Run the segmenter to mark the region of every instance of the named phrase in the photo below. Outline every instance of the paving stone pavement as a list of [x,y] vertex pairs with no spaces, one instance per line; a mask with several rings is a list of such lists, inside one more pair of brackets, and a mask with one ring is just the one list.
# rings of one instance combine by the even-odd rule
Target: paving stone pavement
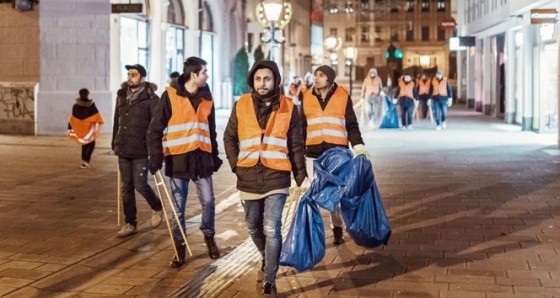
[[[452,108],[447,130],[437,132],[427,120],[416,123],[412,131],[363,129],[364,140],[371,154],[376,178],[393,230],[389,245],[373,249],[359,248],[348,237],[345,244],[335,247],[328,226],[326,257],[312,270],[300,273],[281,266],[277,282],[280,297],[560,297],[560,163],[556,135],[523,132],[516,126],[457,107]],[[192,185],[187,208],[189,242],[193,251],[186,266],[179,270],[169,268],[168,264],[173,252],[165,224],[154,230],[149,227],[150,209],[143,199],[138,195],[139,234],[130,238],[117,240],[116,159],[110,152],[108,134],[101,137],[92,159],[93,170],[80,170],[80,147],[62,137],[44,136],[38,137],[0,135],[0,163],[3,167],[0,177],[0,297],[176,297],[215,262],[208,257],[198,225],[200,206]],[[224,257],[248,239],[242,208],[236,196],[235,180],[222,153],[225,164],[213,178],[217,198],[216,237]],[[261,289],[254,279],[257,262],[254,266],[222,291],[218,297],[258,297]],[[229,112],[218,111],[220,140]],[[327,213],[323,211],[325,223],[329,223]]]

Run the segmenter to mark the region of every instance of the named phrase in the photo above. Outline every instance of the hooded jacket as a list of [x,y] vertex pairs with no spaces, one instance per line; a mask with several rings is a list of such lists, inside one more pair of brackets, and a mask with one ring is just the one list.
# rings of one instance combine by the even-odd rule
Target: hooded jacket
[[88,143],[95,141],[98,137],[104,120],[102,116],[99,112],[93,100],[89,99],[83,100],[80,98],[76,98],[75,104],[73,106],[71,115],[68,121],[69,138],[82,145]]
[[[317,89],[315,88],[305,91],[308,97],[304,95],[301,106],[302,131],[304,140],[307,138],[307,126],[308,126],[304,108],[304,100],[318,100],[321,107],[324,111],[332,96],[337,88],[343,88],[334,83],[333,83],[329,89],[324,100]],[[364,144],[359,128],[359,124],[353,107],[353,103],[349,94],[348,97],[345,113],[346,129],[348,133],[348,139],[352,146],[360,144]],[[348,144],[344,146],[323,142],[320,144],[306,146],[306,156],[312,158],[317,158],[327,150],[336,147],[348,148]]]
[[[251,193],[262,194],[279,189],[287,188],[291,185],[290,171],[285,171],[277,170],[265,167],[259,159],[256,165],[249,167],[241,167],[237,165],[239,150],[239,135],[238,130],[237,105],[237,101],[234,106],[224,134],[224,144],[225,150],[231,169],[237,176],[237,188],[241,191]],[[280,106],[280,90],[279,83],[281,78],[276,63],[269,61],[259,61],[254,64],[247,79],[247,83],[253,90],[250,95],[252,99],[256,117],[261,129],[265,129],[272,111],[278,110]],[[297,185],[301,185],[307,175],[306,172],[304,150],[304,143],[301,131],[301,125],[297,109],[293,108],[287,135],[288,156],[292,167],[292,172],[295,178]],[[267,96],[261,96],[256,92],[253,84],[255,72],[263,67],[272,70],[274,78],[274,82],[278,84]],[[290,100],[288,97],[284,100]]]
[[[174,178],[186,180],[196,180],[210,176],[214,172],[218,170],[222,163],[219,154],[217,140],[215,116],[215,108],[213,104],[211,111],[208,117],[208,122],[210,134],[211,147],[212,147],[211,153],[204,151],[199,148],[185,153],[165,156],[165,175]],[[148,134],[149,154],[150,162],[161,164],[164,158],[162,139],[164,129],[167,127],[173,112],[171,103],[167,90],[162,95],[154,116],[150,125]],[[189,101],[196,112],[200,104],[204,100],[212,100],[212,93],[207,85],[198,89],[197,94],[190,94],[185,88],[186,78],[183,73],[171,86],[175,91],[177,95]]]
[[157,90],[157,84],[145,82],[145,87],[137,97],[132,101],[127,100],[127,94],[128,86],[125,81],[121,86],[117,93],[116,105],[114,117],[112,141],[111,145],[113,150],[117,156],[130,159],[148,158],[147,137],[148,128],[158,102],[160,98],[153,92]]

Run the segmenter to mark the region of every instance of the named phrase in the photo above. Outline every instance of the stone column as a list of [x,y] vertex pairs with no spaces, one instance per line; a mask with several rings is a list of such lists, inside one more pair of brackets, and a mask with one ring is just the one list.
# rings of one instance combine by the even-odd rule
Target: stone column
[[506,87],[505,94],[506,104],[505,117],[506,123],[511,124],[515,124],[516,112],[516,108],[515,87],[516,77],[515,73],[520,70],[516,70],[515,52],[516,48],[515,39],[515,31],[510,30],[506,32],[506,50],[507,56],[505,70],[505,81]]
[[36,104],[37,134],[42,135],[66,134],[67,120],[71,112],[72,106],[80,88],[88,88],[99,110],[105,119],[105,123],[102,132],[110,132],[112,125],[112,106],[111,93],[109,89],[110,67],[109,59],[110,45],[110,22],[111,6],[109,0],[84,1],[80,0],[42,0],[41,4],[37,6],[40,11],[40,80]]
[[533,28],[531,24],[524,24],[522,29],[523,35],[522,55],[523,65],[523,93],[522,130],[533,130],[533,43]]

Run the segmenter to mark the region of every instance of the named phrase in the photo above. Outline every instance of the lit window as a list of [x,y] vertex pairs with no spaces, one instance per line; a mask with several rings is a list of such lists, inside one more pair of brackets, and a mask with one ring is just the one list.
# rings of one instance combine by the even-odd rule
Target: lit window
[[440,11],[445,11],[446,9],[446,1],[444,0],[438,0],[437,5],[437,10]]
[[424,12],[429,12],[430,8],[429,0],[422,0],[421,6],[421,10]]

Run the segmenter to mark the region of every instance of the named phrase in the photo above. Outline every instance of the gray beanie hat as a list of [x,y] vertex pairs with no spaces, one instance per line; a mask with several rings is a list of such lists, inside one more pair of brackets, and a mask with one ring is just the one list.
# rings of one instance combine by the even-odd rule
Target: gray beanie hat
[[334,70],[334,69],[327,65],[322,65],[317,68],[314,73],[316,74],[317,71],[320,71],[324,73],[327,78],[329,83],[333,84],[336,77],[336,73]]

